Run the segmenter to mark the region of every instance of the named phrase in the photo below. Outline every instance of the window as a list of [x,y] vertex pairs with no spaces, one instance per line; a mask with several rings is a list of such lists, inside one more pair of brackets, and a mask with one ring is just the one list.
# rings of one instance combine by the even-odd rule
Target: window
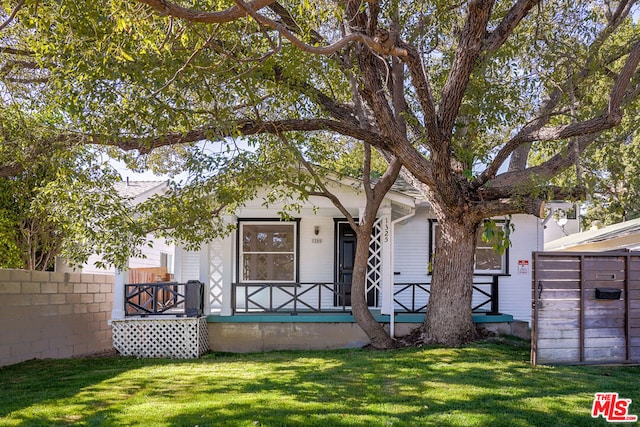
[[[499,254],[493,247],[496,242],[495,238],[489,242],[485,242],[482,238],[482,229],[478,234],[476,242],[475,261],[474,271],[477,273],[493,273],[495,274],[508,273],[508,247],[503,254]],[[433,254],[435,254],[439,245],[440,237],[439,228],[436,220],[431,220],[431,245],[430,266],[433,261]],[[498,227],[503,228],[508,225],[508,222],[502,221],[496,221]]]
[[165,267],[167,268],[167,272],[168,274],[172,274],[174,273],[173,269],[174,265],[173,258],[173,254],[170,254],[162,252],[160,254],[160,265],[161,267]]
[[239,252],[239,277],[242,282],[296,282],[297,223],[293,222],[241,221],[239,233],[240,241],[238,246]]

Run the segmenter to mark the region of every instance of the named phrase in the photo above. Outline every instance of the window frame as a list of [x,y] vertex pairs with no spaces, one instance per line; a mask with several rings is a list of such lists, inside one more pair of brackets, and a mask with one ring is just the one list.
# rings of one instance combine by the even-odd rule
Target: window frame
[[[277,218],[240,218],[237,220],[236,243],[236,248],[235,252],[236,258],[236,277],[238,283],[255,284],[267,283],[278,284],[291,284],[299,282],[300,240],[300,219],[296,218],[284,221]],[[244,225],[273,225],[271,224],[285,225],[289,225],[293,226],[294,237],[293,264],[294,271],[293,274],[293,280],[244,280],[242,273],[242,260],[245,253],[243,250],[243,229]],[[292,252],[282,252],[287,254]]]
[[[474,250],[474,275],[480,276],[483,275],[488,275],[495,276],[493,275],[509,276],[509,254],[510,248],[507,247],[501,257],[503,269],[499,270],[480,270],[476,269],[476,254]],[[435,234],[438,221],[435,219],[429,219],[429,254],[428,258],[429,266],[431,266],[433,262],[433,257],[435,253]],[[495,219],[494,222],[503,229],[510,226],[510,219]],[[428,275],[432,274],[431,268],[429,268]],[[476,243],[476,252],[478,247]]]

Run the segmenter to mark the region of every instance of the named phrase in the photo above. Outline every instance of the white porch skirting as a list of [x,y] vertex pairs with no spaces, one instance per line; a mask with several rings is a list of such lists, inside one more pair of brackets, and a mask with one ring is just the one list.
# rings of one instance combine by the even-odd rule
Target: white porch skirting
[[166,358],[187,359],[196,358],[208,351],[209,347],[206,317],[190,318],[134,318],[118,320],[112,320],[113,346],[121,355],[149,358]]

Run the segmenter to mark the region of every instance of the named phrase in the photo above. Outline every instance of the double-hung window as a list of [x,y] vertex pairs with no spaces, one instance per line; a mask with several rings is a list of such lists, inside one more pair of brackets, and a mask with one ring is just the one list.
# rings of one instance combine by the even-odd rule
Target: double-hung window
[[267,282],[271,283],[284,282],[295,282],[297,273],[297,222],[266,221],[239,221],[239,243],[238,247],[239,269],[240,282]]
[[[476,239],[475,262],[474,269],[475,273],[482,274],[508,274],[508,248],[501,254],[492,247],[497,243],[497,237],[487,242],[482,239],[482,230],[480,230]],[[431,248],[430,265],[432,265],[434,254],[437,254],[437,249],[439,245],[440,237],[440,231],[436,220],[431,220]],[[508,226],[508,222],[502,221],[496,221],[498,227],[502,228]]]

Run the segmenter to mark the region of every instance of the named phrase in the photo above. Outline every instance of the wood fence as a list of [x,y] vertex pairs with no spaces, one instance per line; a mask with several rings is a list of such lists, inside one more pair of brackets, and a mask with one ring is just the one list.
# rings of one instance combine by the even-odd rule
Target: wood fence
[[533,287],[532,364],[633,363],[640,363],[640,253],[626,252],[594,253],[536,252],[533,258]]

